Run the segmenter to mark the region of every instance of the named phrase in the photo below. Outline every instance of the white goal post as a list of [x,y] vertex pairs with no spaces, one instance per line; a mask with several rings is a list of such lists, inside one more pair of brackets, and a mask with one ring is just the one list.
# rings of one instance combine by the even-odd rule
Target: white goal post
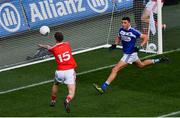
[[162,54],[163,52],[163,41],[162,38],[163,40],[162,29],[162,13],[161,0],[157,0],[158,12],[158,54]]
[[[140,51],[148,53],[153,53],[162,54],[163,52],[163,48],[162,31],[162,5],[161,0],[157,0],[157,7],[158,11],[157,14],[153,14],[153,23],[150,22],[149,24],[143,22],[141,18],[141,16],[143,13],[147,3],[148,3],[148,1],[146,2],[142,0],[133,0],[134,3],[135,1],[136,6],[133,6],[132,9],[126,10],[126,9],[123,11],[116,8],[116,3],[119,1],[117,0],[113,0],[113,4],[112,17],[111,16],[109,31],[107,40],[107,44],[112,44],[113,42],[112,37],[116,38],[120,25],[120,21],[123,16],[129,16],[131,19],[131,23],[133,27],[137,29],[143,33],[146,31],[144,31],[147,27],[147,31],[146,34],[148,35],[149,39],[149,40],[146,46],[142,49]],[[156,44],[154,45],[158,48],[155,50],[150,50],[149,47],[150,44]],[[156,32],[154,35],[150,30],[150,28],[153,24],[155,27]],[[117,46],[121,48],[122,48],[121,44],[120,46]],[[155,19],[157,23],[156,22],[156,27],[155,24]],[[143,7],[139,7],[143,5]],[[141,41],[137,42],[140,43],[140,42]],[[150,1],[152,0],[148,0]],[[138,26],[139,25],[141,26]],[[139,28],[140,27],[142,28]]]
[[[137,24],[140,23],[140,27],[142,27],[141,20],[141,16],[136,19],[136,15],[134,11],[133,4],[134,0],[126,0],[131,4],[127,10],[126,4],[124,4],[122,0],[103,0],[108,1],[112,8],[112,11],[100,14],[98,16],[87,18],[83,20],[75,21],[63,24],[56,26],[50,26],[51,32],[51,37],[57,31],[62,31],[64,34],[66,39],[69,39],[73,50],[73,54],[77,54],[102,48],[107,48],[111,46],[114,42],[114,40],[118,33],[118,31],[121,25],[121,18],[124,16],[129,16],[131,19],[133,27],[138,27]],[[41,63],[47,61],[53,60],[55,58],[45,58],[47,59],[32,61],[34,60],[26,60],[25,58],[30,55],[33,55],[37,50],[37,43],[43,43],[52,44],[53,40],[49,40],[49,37],[41,37],[38,30],[32,30],[15,36],[7,37],[0,39],[1,46],[0,47],[0,72],[31,65]],[[148,45],[141,50],[140,51],[148,53],[152,53],[163,54],[162,27],[162,13],[161,0],[157,0],[158,6],[158,18],[157,22],[158,26],[157,32],[155,36],[149,33],[149,43],[153,43],[157,45],[158,49],[155,51],[151,51],[147,50]],[[144,9],[138,7],[135,9],[142,13]],[[145,0],[143,1],[143,8],[146,5]],[[120,44],[119,48],[123,48]],[[121,2],[121,6],[117,6],[120,4]]]

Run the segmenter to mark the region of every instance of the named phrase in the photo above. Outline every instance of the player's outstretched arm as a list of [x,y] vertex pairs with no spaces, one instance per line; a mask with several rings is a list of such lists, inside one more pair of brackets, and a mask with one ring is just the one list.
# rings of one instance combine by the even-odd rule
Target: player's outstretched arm
[[50,48],[51,50],[51,46],[48,45],[38,44],[39,47],[45,48],[49,50]]
[[142,41],[140,45],[142,48],[148,41],[148,36],[145,34],[141,34],[140,39],[141,37]]
[[141,34],[140,39],[141,37],[142,41],[140,45],[135,47],[134,51],[136,52],[140,52],[138,51],[143,48],[143,47],[148,41],[148,36],[145,34]]

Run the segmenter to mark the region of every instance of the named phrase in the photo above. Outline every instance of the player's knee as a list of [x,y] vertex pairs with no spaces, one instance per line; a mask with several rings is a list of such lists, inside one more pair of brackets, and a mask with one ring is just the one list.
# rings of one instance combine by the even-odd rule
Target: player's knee
[[144,68],[146,66],[143,64],[137,66],[140,68]]
[[119,70],[118,69],[114,67],[112,70],[112,73],[117,73]]

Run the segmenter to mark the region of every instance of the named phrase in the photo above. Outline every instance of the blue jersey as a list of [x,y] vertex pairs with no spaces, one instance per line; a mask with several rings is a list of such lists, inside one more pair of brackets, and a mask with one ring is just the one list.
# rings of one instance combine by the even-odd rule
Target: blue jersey
[[139,32],[139,31],[135,29],[130,27],[128,30],[124,29],[125,28],[120,28],[119,32],[119,36],[121,39],[122,44],[123,48],[123,52],[126,54],[132,54],[134,51],[134,49],[136,42],[137,39],[140,38],[141,34],[141,32]]

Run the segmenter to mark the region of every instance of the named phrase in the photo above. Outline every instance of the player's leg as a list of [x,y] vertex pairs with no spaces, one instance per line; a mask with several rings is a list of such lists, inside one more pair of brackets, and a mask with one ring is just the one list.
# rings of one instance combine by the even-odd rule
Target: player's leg
[[146,5],[146,6],[143,13],[141,17],[141,20],[146,23],[149,24],[150,20],[149,21],[151,13],[153,13],[157,14],[157,3],[154,1],[149,1]]
[[139,31],[142,31],[142,25],[143,25],[140,19],[142,14],[143,8],[144,10],[143,0],[134,0],[133,3],[133,10],[135,21],[136,26]]
[[67,84],[68,90],[68,94],[66,98],[66,101],[69,102],[73,99],[75,95],[76,85],[77,84],[69,84],[68,86]]
[[121,60],[120,60],[112,70],[106,82],[109,84],[116,78],[118,72],[122,69],[128,65],[127,63]]
[[142,17],[141,15],[141,20],[146,23],[149,24],[150,12],[147,8],[148,7],[146,7],[143,12]]
[[139,59],[133,63],[140,68],[144,68],[146,66],[154,64],[154,61],[150,59],[142,61]]
[[147,10],[147,5],[145,9],[144,7],[144,10],[141,16],[141,21],[143,25],[142,30],[143,34],[148,34],[149,22],[150,22],[149,18],[150,20],[150,13],[148,9]]
[[67,84],[68,92],[68,96],[67,94],[66,98],[64,102],[64,106],[66,110],[66,112],[68,112],[69,114],[70,110],[70,103],[73,98],[74,98],[76,89],[76,81],[75,83],[76,79],[76,74],[74,70],[75,69],[70,69],[72,70],[67,70],[65,73],[65,79],[64,83]]
[[50,106],[53,106],[51,107],[55,106],[57,95],[58,90],[59,86],[59,84],[56,80],[56,83],[55,81],[52,87],[51,94],[51,101]]
[[64,103],[64,105],[67,113],[68,112],[69,114],[70,110],[70,103],[72,99],[73,99],[75,94],[76,86],[75,84],[69,84],[68,86],[67,84],[68,90],[68,95],[67,95],[65,100]]
[[138,59],[133,63],[140,68],[143,68],[149,65],[160,63],[164,63],[169,62],[169,59],[167,57],[163,57],[161,58],[153,59],[149,59],[142,61],[139,59]]
[[60,82],[62,85],[64,82],[64,72],[62,71],[56,71],[55,74],[54,84],[53,84],[51,92],[51,101],[50,106],[53,106],[51,107],[55,106],[57,95],[58,90]]
[[[146,8],[145,8],[143,13],[141,17],[142,22],[145,22],[148,26],[150,22],[150,16],[152,11],[154,14],[157,14],[157,3],[155,2],[150,1],[150,3],[149,1],[146,5]],[[166,29],[166,24],[162,24],[162,29],[166,30],[164,29]],[[158,24],[157,26],[157,20],[153,20],[155,21],[155,25],[157,28]],[[163,8],[163,4],[162,2],[162,6]],[[145,29],[146,31],[146,28]]]
[[104,92],[113,80],[115,80],[116,77],[118,72],[122,69],[128,65],[128,63],[124,62],[126,61],[120,60],[115,66],[112,70],[107,80],[103,83],[101,87],[100,88],[97,84],[93,84],[93,85],[98,92],[103,93],[104,93]]

